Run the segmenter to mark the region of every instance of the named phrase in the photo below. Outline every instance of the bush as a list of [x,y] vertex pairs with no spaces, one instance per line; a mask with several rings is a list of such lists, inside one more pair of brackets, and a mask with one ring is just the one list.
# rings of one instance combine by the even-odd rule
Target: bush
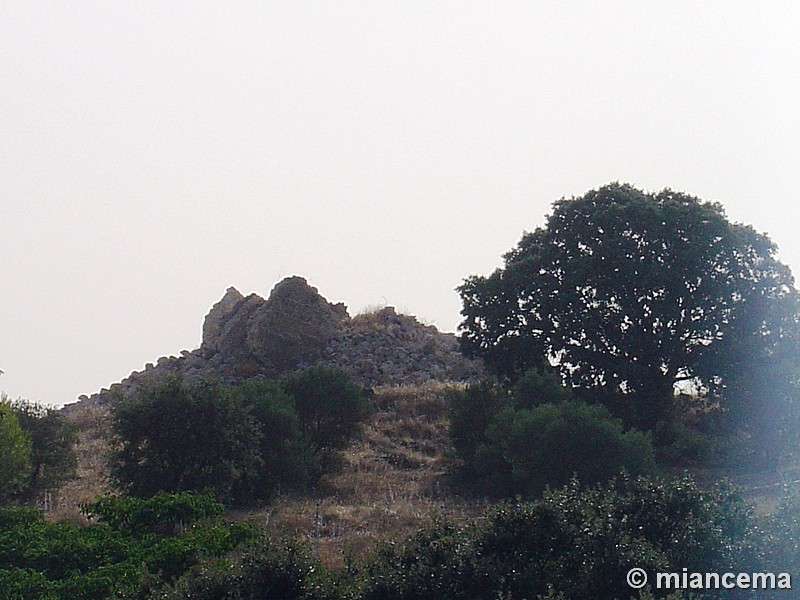
[[237,483],[235,496],[240,499],[267,500],[276,493],[286,490],[304,490],[316,483],[322,473],[322,468],[309,440],[309,435],[301,430],[300,421],[292,400],[278,383],[270,381],[245,382],[232,391],[250,411],[260,431],[259,453],[262,467],[257,471],[249,472]]
[[186,598],[198,600],[245,600],[259,598],[289,600],[308,598],[308,579],[314,571],[314,564],[301,548],[294,543],[263,539],[243,551],[236,560],[210,560],[178,580],[172,588],[159,598],[180,600]]
[[302,430],[307,434],[313,447],[324,453],[344,447],[358,430],[360,422],[366,417],[369,411],[368,401],[362,391],[344,371],[323,366],[315,366],[291,374],[282,380],[281,385],[293,400],[299,417]]
[[[736,492],[725,487],[703,492],[689,478],[669,482],[625,476],[588,490],[576,481],[559,490],[547,492],[542,499],[532,503],[499,505],[491,509],[482,524],[460,528],[446,521],[435,522],[404,543],[387,545],[354,573],[362,600],[407,599],[481,600],[487,598],[595,598],[627,600],[637,595],[626,583],[626,574],[633,565],[649,571],[702,572],[717,571],[752,572],[764,565],[759,558],[750,511]],[[683,596],[656,589],[641,598],[677,598]],[[701,597],[717,598],[715,589]]]
[[222,500],[231,500],[234,487],[246,477],[257,475],[262,463],[258,450],[261,436],[258,425],[243,402],[216,380],[204,380],[194,383],[185,383],[180,376],[171,376],[155,384],[141,389],[136,396],[119,404],[113,412],[113,429],[119,440],[112,473],[123,489],[136,496],[149,497],[160,491],[173,492],[210,489]]
[[251,381],[238,386],[227,386],[211,378],[188,384],[179,376],[171,376],[142,389],[134,396],[118,404],[113,413],[113,428],[119,441],[114,457],[113,475],[124,491],[137,496],[149,497],[160,491],[172,492],[211,489],[221,500],[247,504],[264,502],[281,490],[305,490],[317,482],[334,451],[348,442],[367,412],[367,403],[359,388],[342,372],[320,367],[305,370],[288,377],[280,384],[270,381]]
[[767,569],[776,572],[800,573],[800,497],[795,493],[781,499],[777,509],[774,513],[764,519],[764,548],[767,564]]
[[485,380],[470,385],[462,390],[451,389],[447,391],[446,400],[449,407],[450,419],[449,435],[454,448],[463,464],[463,475],[468,479],[475,476],[474,468],[478,449],[489,442],[485,432],[493,420],[501,411],[511,406],[508,394],[494,380]]
[[90,517],[96,517],[101,523],[105,523],[112,529],[135,535],[156,532],[160,530],[172,530],[171,526],[179,525],[185,527],[199,520],[216,517],[224,514],[224,506],[214,500],[211,495],[186,492],[175,494],[161,492],[148,499],[123,496],[107,496],[98,499],[94,502],[82,506],[82,512]]
[[[590,405],[575,401],[565,401],[558,404],[545,404],[529,410],[506,409],[497,416],[486,432],[489,441],[484,452],[476,455],[476,469],[494,488],[524,494],[539,493],[547,486],[561,487],[575,475],[582,483],[591,484],[606,481],[624,469],[633,474],[646,474],[655,472],[654,454],[649,435],[635,430],[624,431],[620,421],[612,417],[609,411],[600,405]],[[511,473],[511,481],[505,481],[505,473],[501,473],[503,480],[498,481],[493,459],[484,465],[480,459],[487,454],[502,455]]]
[[450,394],[451,416],[450,435],[457,454],[461,460],[461,476],[468,484],[489,495],[539,494],[547,486],[563,486],[575,475],[584,483],[591,484],[607,480],[624,469],[633,474],[647,474],[655,471],[654,451],[649,435],[635,430],[624,430],[621,422],[613,417],[605,407],[576,401],[552,374],[532,370],[520,381],[510,395],[490,382],[482,382]]
[[[86,527],[69,524],[47,523],[35,510],[18,508],[0,508],[0,596],[4,598],[28,598],[86,600],[115,597],[135,590],[146,577],[155,588],[170,584],[202,559],[222,556],[255,537],[255,529],[243,524],[225,525],[215,515],[223,508],[208,498],[182,494],[176,497],[161,495],[149,500],[119,498],[103,499],[88,509],[106,522]],[[185,519],[182,531],[158,532],[156,526],[161,518],[168,520]],[[198,519],[196,526],[190,523]]]
[[466,581],[470,568],[473,530],[460,528],[451,522],[443,519],[438,519],[423,527],[409,539],[399,543],[389,542],[378,548],[377,552],[355,570],[358,592],[354,595],[361,600],[457,600],[468,598],[495,598],[499,596],[489,594],[477,577]]
[[[701,428],[702,423],[698,419],[690,420],[687,415],[677,415],[659,421],[653,431],[653,438],[657,457],[659,464],[683,468],[694,466],[710,464],[715,458],[715,448],[723,442],[724,427],[718,426],[715,432],[707,428]],[[707,415],[701,415],[707,420],[712,419]],[[728,436],[733,435],[728,431]]]
[[65,481],[74,476],[77,466],[77,459],[74,447],[77,440],[76,427],[58,411],[27,400],[22,399],[11,402],[10,406],[16,415],[21,428],[29,434],[31,441],[31,467],[29,476],[21,493],[25,499],[30,500],[46,490],[58,489]]
[[31,441],[30,434],[22,429],[17,416],[4,395],[0,401],[0,500],[7,499],[24,488],[29,480],[31,452]]
[[514,385],[512,392],[515,406],[521,409],[531,409],[543,404],[552,404],[571,399],[573,396],[570,390],[563,385],[560,378],[556,372],[549,368],[529,369]]

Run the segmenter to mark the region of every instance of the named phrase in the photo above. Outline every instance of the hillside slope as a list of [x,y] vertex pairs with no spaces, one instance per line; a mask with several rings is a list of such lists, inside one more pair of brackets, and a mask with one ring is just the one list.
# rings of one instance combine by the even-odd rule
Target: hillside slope
[[[447,389],[456,384],[430,382],[421,385],[377,388],[372,399],[374,412],[363,426],[361,433],[344,452],[341,471],[324,478],[315,492],[303,495],[282,496],[263,509],[234,512],[237,518],[248,520],[267,531],[286,534],[307,541],[326,565],[341,565],[347,552],[359,554],[379,540],[398,539],[416,530],[421,523],[437,514],[444,513],[456,519],[481,516],[485,502],[466,499],[450,492],[447,481],[447,474],[452,458],[448,436]],[[69,415],[79,428],[78,475],[62,489],[49,518],[85,522],[79,511],[80,503],[91,501],[98,495],[112,492],[107,458],[109,447],[109,409],[104,406],[87,408]]]

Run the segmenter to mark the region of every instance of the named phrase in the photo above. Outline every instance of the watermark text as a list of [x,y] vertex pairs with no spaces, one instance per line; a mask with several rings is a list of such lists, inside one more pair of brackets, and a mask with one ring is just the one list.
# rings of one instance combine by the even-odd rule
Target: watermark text
[[[655,574],[655,589],[791,589],[791,575],[787,573],[758,572],[754,573],[712,573],[690,572],[685,568],[678,572],[659,572]],[[648,584],[648,573],[642,568],[631,568],[627,575],[627,584],[634,589],[642,589]]]

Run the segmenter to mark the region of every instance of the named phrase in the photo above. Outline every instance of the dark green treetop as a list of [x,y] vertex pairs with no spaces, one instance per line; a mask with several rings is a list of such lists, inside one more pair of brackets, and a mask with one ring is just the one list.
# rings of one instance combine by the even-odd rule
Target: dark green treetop
[[755,355],[760,358],[783,354],[787,341],[796,338],[798,319],[797,295],[790,269],[775,258],[776,245],[749,226],[730,222],[720,205],[667,189],[653,194],[616,182],[576,198],[557,200],[545,226],[525,234],[517,246],[504,256],[505,265],[487,277],[471,276],[458,288],[463,300],[462,345],[469,355],[481,356],[499,376],[514,379],[527,369],[547,362],[559,365],[564,380],[576,387],[637,398],[638,424],[651,428],[662,414],[677,382],[690,380],[712,394],[722,395]]

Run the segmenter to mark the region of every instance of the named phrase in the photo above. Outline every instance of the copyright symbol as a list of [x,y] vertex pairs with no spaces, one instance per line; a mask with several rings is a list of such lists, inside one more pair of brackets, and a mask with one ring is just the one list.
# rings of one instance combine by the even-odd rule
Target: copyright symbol
[[643,569],[639,568],[632,568],[627,574],[627,582],[630,587],[636,589],[641,589],[646,585],[647,581],[647,573]]

